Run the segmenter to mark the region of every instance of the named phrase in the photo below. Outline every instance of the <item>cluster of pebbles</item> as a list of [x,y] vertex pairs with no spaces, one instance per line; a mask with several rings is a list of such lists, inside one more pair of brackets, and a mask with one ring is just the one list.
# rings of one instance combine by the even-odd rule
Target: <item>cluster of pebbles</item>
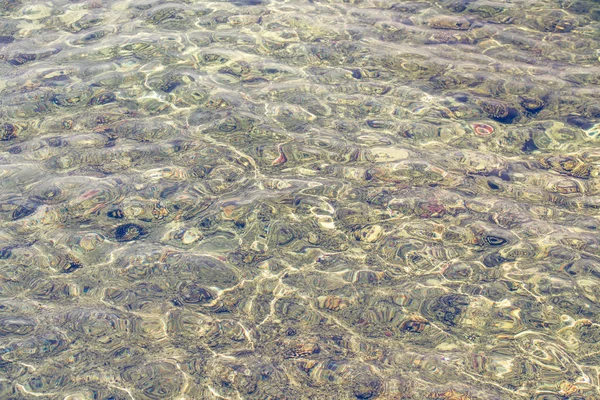
[[269,0],[202,1],[110,0],[0,1],[0,399],[381,399],[600,399],[600,179],[600,3],[586,0],[515,1]]

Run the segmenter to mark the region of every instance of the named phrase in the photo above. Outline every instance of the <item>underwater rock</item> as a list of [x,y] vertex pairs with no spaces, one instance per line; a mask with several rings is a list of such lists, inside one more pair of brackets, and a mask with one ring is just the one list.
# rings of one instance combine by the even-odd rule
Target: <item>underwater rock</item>
[[140,226],[132,223],[121,225],[114,229],[114,235],[117,241],[122,242],[127,242],[136,240],[141,238],[145,234],[145,230]]
[[494,119],[500,122],[508,124],[512,123],[519,115],[518,111],[512,107],[508,104],[500,101],[492,100],[482,100],[480,103],[481,108],[487,113],[489,117]]
[[440,29],[463,30],[467,30],[471,27],[471,23],[467,19],[463,17],[453,16],[439,16],[431,18],[426,22],[431,28]]

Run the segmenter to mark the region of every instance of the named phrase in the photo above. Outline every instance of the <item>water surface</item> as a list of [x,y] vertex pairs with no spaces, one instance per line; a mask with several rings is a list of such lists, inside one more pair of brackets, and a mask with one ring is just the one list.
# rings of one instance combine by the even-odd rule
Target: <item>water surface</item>
[[600,254],[599,250],[600,166],[600,4],[596,1],[491,1],[481,0],[405,1],[277,0],[199,1],[51,1],[1,0],[0,17],[0,399],[597,399],[600,394]]

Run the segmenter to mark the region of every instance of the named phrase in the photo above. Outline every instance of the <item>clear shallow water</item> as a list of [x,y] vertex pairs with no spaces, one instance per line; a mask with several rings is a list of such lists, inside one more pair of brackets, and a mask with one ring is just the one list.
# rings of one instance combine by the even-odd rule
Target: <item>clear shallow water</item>
[[527,399],[596,399],[599,395],[600,336],[599,171],[600,96],[599,39],[600,3],[591,1],[450,1],[433,2],[351,1],[247,1],[231,2],[87,1],[0,1],[0,399]]

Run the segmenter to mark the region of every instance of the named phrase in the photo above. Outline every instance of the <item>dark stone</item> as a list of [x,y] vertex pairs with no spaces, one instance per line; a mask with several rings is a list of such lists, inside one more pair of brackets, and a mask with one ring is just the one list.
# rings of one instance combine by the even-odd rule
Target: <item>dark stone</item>
[[408,320],[403,323],[400,328],[402,331],[412,333],[422,333],[428,323],[426,320],[418,320],[414,319],[416,320]]
[[61,147],[64,143],[61,137],[53,137],[48,139],[47,138],[48,144],[51,147]]
[[467,7],[471,1],[469,0],[449,0],[451,1],[443,2],[443,4],[444,8],[448,9],[450,11],[457,13],[463,12]]
[[507,170],[499,170],[498,173],[498,177],[504,181],[508,182],[511,180],[510,177],[510,176]]
[[68,258],[67,263],[63,270],[60,272],[65,273],[69,273],[73,272],[78,269],[82,268],[83,266],[79,261],[79,260],[72,258]]
[[236,0],[232,2],[232,3],[237,6],[253,6],[265,4],[263,0]]
[[38,203],[49,204],[56,204],[62,201],[61,197],[63,193],[61,189],[55,186],[50,188],[39,195],[30,197],[31,200]]
[[288,228],[284,227],[283,227],[279,229],[275,235],[275,239],[276,243],[280,246],[283,246],[288,244],[294,240],[296,235],[295,235],[293,231]]
[[354,382],[353,392],[354,396],[358,399],[371,399],[375,397],[379,394],[381,387],[380,381],[374,378],[370,379],[367,377],[362,377]]
[[489,254],[485,256],[482,262],[483,262],[484,266],[488,268],[492,268],[500,266],[500,265],[508,260],[500,255],[498,252],[494,252]]
[[101,105],[106,104],[112,102],[116,100],[116,96],[115,94],[110,92],[105,92],[107,93],[101,93],[91,98],[89,102],[87,103],[90,105]]
[[172,91],[182,84],[182,82],[176,81],[167,81],[169,82],[165,82],[165,84],[160,87],[161,90],[167,93],[171,93]]
[[592,343],[596,344],[596,343],[600,342],[600,328],[596,325],[582,325],[579,329],[579,335],[581,340],[586,343]]
[[212,218],[207,217],[200,221],[199,226],[206,229],[211,228],[214,224],[214,222]]
[[4,248],[0,249],[0,259],[6,259],[10,258],[12,254],[12,249],[9,247]]
[[462,313],[464,312],[470,303],[468,296],[459,294],[451,294],[439,298],[433,306],[431,311],[439,321],[448,326],[455,326]]
[[4,123],[0,128],[0,141],[7,141],[16,138],[16,132],[17,128],[12,124],[8,123]]
[[493,190],[497,190],[501,188],[496,184],[491,181],[488,180],[487,183],[489,187]]
[[204,288],[195,284],[190,285],[185,287],[183,292],[181,296],[184,303],[192,304],[203,303],[212,300],[213,296],[211,292]]
[[20,205],[13,211],[12,216],[12,220],[16,220],[27,217],[35,212],[35,207],[27,205],[24,206]]
[[488,114],[489,117],[494,119],[499,122],[503,123],[508,124],[512,123],[515,118],[519,116],[519,114],[517,110],[506,103],[499,101],[488,99],[484,99],[480,104],[483,111]]
[[107,216],[110,218],[118,219],[122,219],[124,216],[123,212],[119,209],[114,209],[116,210],[111,210],[107,212]]
[[503,117],[492,117],[497,121],[505,124],[509,124],[513,122],[515,118],[519,116],[519,114],[517,110],[513,108],[509,108],[508,111],[507,115]]
[[527,139],[523,145],[521,150],[526,153],[530,153],[536,150],[538,150],[538,148],[532,138],[530,137],[531,138]]
[[532,114],[535,114],[539,112],[545,107],[545,103],[541,100],[536,98],[524,97],[523,96],[520,100],[520,105],[527,111]]
[[13,57],[8,60],[8,63],[14,66],[19,66],[24,64],[28,62],[34,61],[36,58],[36,54],[20,53]]
[[144,229],[140,226],[132,223],[128,223],[117,227],[115,230],[115,237],[117,241],[122,242],[127,242],[131,241],[136,240],[142,237],[145,233]]
[[163,199],[164,199],[177,192],[178,188],[178,186],[174,185],[176,186],[172,186],[164,188],[160,193],[160,197]]
[[484,238],[485,242],[492,246],[500,246],[505,244],[509,241],[505,239],[504,238],[490,235],[486,235]]
[[580,116],[571,116],[567,117],[567,123],[585,130],[592,128],[594,124],[585,118]]
[[582,1],[575,1],[565,6],[565,9],[571,12],[579,14],[584,14],[589,13],[590,10],[592,6],[592,2]]
[[179,306],[177,307],[183,306],[183,304],[179,299],[175,298],[171,300],[171,303],[175,306]]

